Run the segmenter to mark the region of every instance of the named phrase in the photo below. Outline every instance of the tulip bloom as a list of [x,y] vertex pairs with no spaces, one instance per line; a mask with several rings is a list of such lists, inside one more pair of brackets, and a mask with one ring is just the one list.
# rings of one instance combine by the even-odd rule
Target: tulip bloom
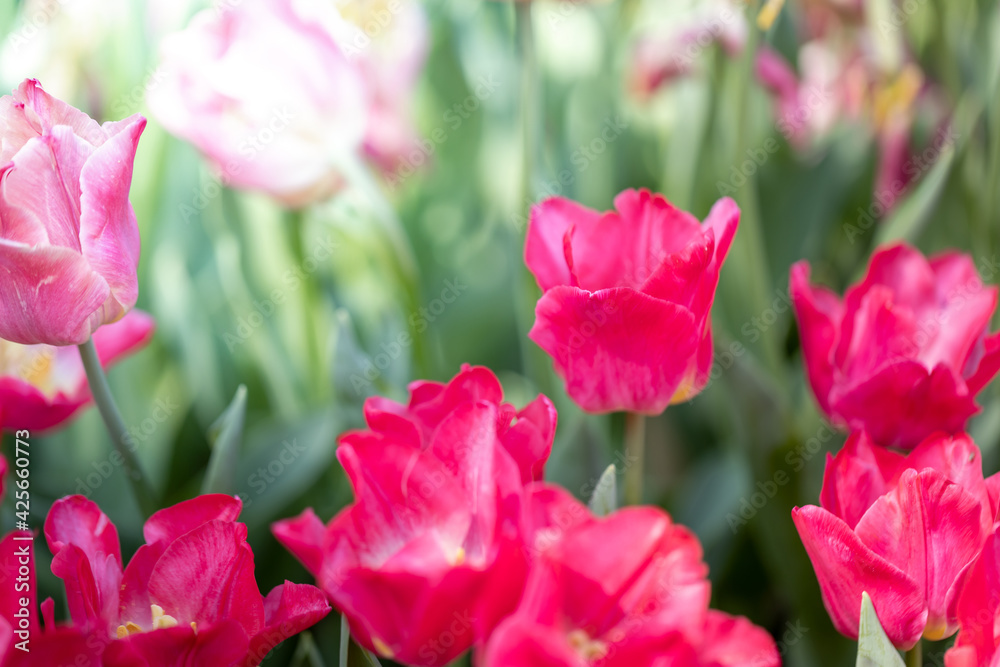
[[781,661],[771,636],[746,620],[708,609],[710,589],[699,540],[685,528],[672,523],[668,515],[656,507],[628,507],[599,520],[562,490],[536,485],[531,500],[536,557],[519,608],[499,625],[483,651],[482,667],[585,667],[596,664],[605,667],[664,664],[698,667],[776,667]]
[[835,424],[855,430],[864,429],[878,444],[910,449],[936,431],[959,433],[978,410],[974,398],[1000,370],[1000,334],[987,335],[989,323],[997,304],[997,288],[984,288],[970,256],[951,252],[927,259],[916,250],[901,244],[876,251],[865,279],[850,288],[842,301],[828,290],[809,285],[809,265],[803,261],[791,267],[790,290],[798,322],[808,377],[819,405]]
[[526,574],[527,562],[521,511],[524,482],[539,478],[551,446],[556,423],[555,409],[543,395],[518,412],[503,402],[501,385],[487,368],[466,366],[450,383],[418,382],[411,384],[409,405],[403,406],[381,398],[368,399],[364,408],[369,430],[346,433],[341,438],[337,454],[354,488],[356,500],[325,527],[311,510],[273,526],[276,537],[312,572],[335,606],[347,616],[354,637],[365,647],[408,665],[444,666],[488,634],[496,622],[515,607]]
[[206,664],[235,667],[256,665],[281,641],[313,625],[330,611],[321,591],[311,586],[286,582],[272,590],[266,598],[260,594],[254,576],[253,555],[246,541],[246,526],[235,521],[243,505],[238,498],[221,495],[204,495],[156,512],[144,525],[145,541],[124,570],[116,528],[94,503],[79,495],[57,500],[45,520],[45,537],[54,556],[51,571],[65,583],[72,626],[88,636],[88,644],[101,650],[104,667],[123,667],[140,664],[175,665]]
[[993,667],[1000,663],[1000,634],[997,630],[1000,626],[1000,530],[990,535],[977,559],[971,566],[957,604],[957,613],[960,629],[953,647],[945,655],[945,667]]
[[207,9],[195,16],[185,30],[167,37],[162,44],[162,83],[149,91],[148,101],[153,114],[170,132],[194,144],[208,158],[223,185],[266,192],[289,206],[300,207],[331,195],[343,185],[342,166],[359,154],[365,135],[369,95],[359,69],[349,61],[338,40],[355,29],[343,20],[332,3],[322,0],[248,0],[221,11]]
[[100,326],[120,320],[135,304],[138,295],[137,276],[140,242],[136,218],[128,198],[137,143],[145,125],[145,119],[137,115],[101,126],[80,111],[46,94],[35,80],[25,80],[11,96],[0,97],[0,276],[0,338],[22,344],[73,345],[85,343]]
[[[25,346],[0,340],[0,430],[29,430],[33,432],[45,431],[64,425],[91,402],[91,394],[78,349],[74,347],[56,347],[44,345]],[[140,311],[132,311],[121,320],[98,329],[93,336],[95,346],[102,365],[106,368],[143,347],[151,340],[155,326],[151,317]]]
[[958,626],[955,605],[967,566],[974,560],[991,530],[997,511],[997,494],[1000,478],[983,479],[980,451],[968,436],[934,435],[905,456],[875,445],[864,432],[854,434],[835,457],[828,457],[820,505],[793,509],[792,517],[816,572],[825,605],[837,630],[852,639],[858,636],[862,592],[867,591],[889,639],[900,649],[908,650],[922,637],[937,641],[953,634]]
[[543,294],[536,307],[536,321],[528,336],[553,358],[556,370],[565,381],[567,392],[586,412],[599,413],[622,410],[651,415],[659,414],[670,404],[689,400],[706,385],[713,357],[710,312],[723,263],[739,224],[739,208],[727,197],[715,204],[704,223],[672,206],[663,196],[629,189],[615,199],[616,212],[599,213],[562,198],[550,198],[532,209],[524,257]]

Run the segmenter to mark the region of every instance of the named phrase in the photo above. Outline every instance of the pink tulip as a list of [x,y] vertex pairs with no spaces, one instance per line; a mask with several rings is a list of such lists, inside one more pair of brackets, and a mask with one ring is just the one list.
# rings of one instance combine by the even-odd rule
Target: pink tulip
[[823,600],[838,632],[857,639],[862,593],[867,590],[889,639],[899,648],[909,650],[922,636],[935,641],[952,635],[958,627],[955,604],[969,563],[976,557],[992,527],[997,510],[997,494],[1000,478],[983,479],[980,451],[968,436],[933,435],[906,456],[875,445],[864,432],[854,434],[836,456],[828,458],[820,505],[793,509],[792,517],[819,579]]
[[521,510],[524,481],[539,478],[551,446],[557,418],[550,402],[542,395],[518,413],[502,400],[501,386],[489,369],[467,366],[447,384],[416,382],[410,385],[410,404],[403,406],[381,398],[368,399],[365,409],[369,430],[346,433],[340,440],[338,456],[354,488],[356,500],[325,527],[311,510],[273,526],[274,534],[314,575],[335,606],[347,616],[354,637],[367,648],[402,663],[426,666],[446,665],[484,636],[517,604],[527,567]]
[[354,28],[353,34],[341,40],[349,60],[359,68],[370,92],[369,116],[364,139],[364,153],[385,172],[392,173],[415,162],[411,154],[425,152],[414,124],[412,107],[415,89],[424,66],[429,48],[430,32],[424,9],[417,0],[400,0],[393,4],[344,2],[341,7],[344,17]]
[[565,381],[568,394],[586,411],[598,413],[622,410],[653,415],[661,413],[669,404],[689,400],[707,384],[713,356],[710,313],[721,267],[737,230],[740,209],[727,197],[715,205],[702,225],[691,215],[672,206],[663,196],[629,189],[615,199],[616,212],[599,213],[562,198],[547,199],[532,210],[525,251],[525,261],[544,293],[536,307],[536,322],[528,335],[553,358],[556,370]]
[[1000,567],[1000,529],[989,536],[980,554],[970,568],[957,604],[957,613],[960,629],[954,645],[945,655],[945,667],[996,667],[1000,662]]
[[[63,426],[91,402],[91,395],[79,351],[74,347],[57,347],[45,345],[26,346],[0,340],[0,430],[29,430],[34,434]],[[122,320],[102,327],[95,332],[93,338],[102,365],[106,368],[143,347],[151,340],[155,326],[151,317],[140,311],[131,311]]]
[[185,30],[165,38],[162,48],[162,82],[148,92],[148,101],[153,114],[172,133],[194,144],[209,160],[223,185],[262,191],[295,208],[330,196],[344,184],[343,168],[359,154],[365,136],[370,95],[360,69],[347,58],[340,40],[355,30],[337,12],[332,3],[324,0],[248,0],[220,10],[208,9],[195,16]]
[[802,261],[791,269],[790,290],[798,322],[809,379],[819,405],[835,424],[855,430],[864,429],[881,445],[911,448],[935,431],[959,433],[978,410],[974,398],[1000,370],[1000,334],[988,335],[988,327],[997,303],[997,287],[984,288],[971,258],[952,251],[927,260],[919,252],[903,244],[878,250],[872,259],[866,278],[848,290],[843,301],[826,289],[809,285],[809,265]]
[[54,504],[45,521],[45,537],[54,556],[51,569],[65,584],[73,628],[87,636],[87,645],[102,653],[103,667],[130,667],[134,665],[248,667],[258,664],[276,644],[321,620],[330,609],[318,588],[287,582],[273,589],[265,599],[260,593],[254,577],[253,553],[246,541],[246,527],[236,521],[243,504],[235,497],[206,494],[156,512],[144,525],[144,543],[124,569],[116,528],[94,503],[81,496],[65,497]]
[[768,634],[745,619],[735,618],[708,608],[710,588],[698,538],[682,527],[675,525],[662,509],[647,507],[628,507],[604,519],[597,519],[560,489],[535,485],[530,500],[536,556],[518,609],[503,621],[489,639],[480,660],[483,667],[588,667],[631,667],[635,665],[682,665],[686,667],[774,667],[781,664],[776,646]]
[[139,115],[101,126],[80,111],[46,94],[36,80],[25,80],[12,95],[0,98],[0,308],[0,338],[23,344],[71,345],[85,343],[100,326],[120,320],[136,303],[140,241],[136,218],[128,198],[137,143],[146,121]]
[[641,97],[646,97],[677,79],[692,74],[703,55],[711,52],[716,43],[722,46],[727,56],[735,58],[744,48],[747,36],[747,23],[741,7],[729,0],[715,0],[699,4],[693,11],[672,21],[669,27],[650,30],[639,37],[632,51],[629,72],[632,89]]

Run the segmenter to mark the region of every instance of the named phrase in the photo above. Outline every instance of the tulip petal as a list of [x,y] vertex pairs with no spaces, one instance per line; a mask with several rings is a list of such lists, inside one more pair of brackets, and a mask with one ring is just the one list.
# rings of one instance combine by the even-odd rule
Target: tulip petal
[[545,293],[536,306],[536,321],[528,336],[553,358],[557,372],[565,379],[568,394],[586,411],[599,413],[624,410],[646,414],[659,414],[667,406],[688,373],[689,360],[693,358],[701,339],[693,314],[683,307],[656,299],[627,288],[618,288],[592,293],[574,287],[557,287]]
[[930,373],[921,363],[905,359],[888,364],[871,377],[866,378],[856,385],[831,392],[830,403],[833,413],[843,415],[852,429],[865,428],[878,445],[912,448],[936,431],[960,433],[968,419],[979,410],[964,386],[947,366],[939,366]]
[[324,618],[332,610],[323,592],[312,586],[287,582],[274,588],[264,600],[265,616],[266,620],[264,628],[250,640],[249,652],[242,667],[255,667],[267,656],[268,652],[284,640],[305,630]]
[[353,486],[357,500],[346,512],[349,539],[358,551],[357,558],[368,567],[379,567],[409,541],[424,534],[433,533],[441,545],[441,563],[446,561],[446,554],[457,554],[463,544],[471,522],[467,500],[445,466],[431,454],[391,442],[369,432],[355,432],[343,436],[337,454]]
[[164,609],[165,613],[181,620],[207,625],[230,619],[238,621],[249,637],[255,635],[264,624],[263,602],[254,577],[253,553],[246,541],[246,525],[218,520],[205,523],[178,538],[167,547],[150,574],[148,588],[151,601]]
[[240,624],[233,620],[225,619],[206,627],[199,626],[197,631],[188,626],[181,626],[134,634],[123,639],[111,642],[104,653],[105,664],[117,667],[206,666],[239,665],[247,654],[249,644],[247,636]]
[[924,599],[924,581],[917,582],[897,567],[869,549],[842,520],[822,508],[807,506],[793,509],[792,517],[817,576],[826,608],[836,629],[842,634],[855,640],[858,636],[862,592],[868,592],[888,637],[897,648],[909,650],[921,636],[928,616],[928,611]]
[[548,199],[534,206],[531,211],[525,246],[525,262],[543,292],[557,286],[571,284],[570,270],[566,259],[564,242],[567,231],[575,224],[583,224],[588,227],[596,225],[603,214],[564,198],[558,197]]
[[45,537],[52,553],[57,554],[68,545],[76,545],[90,561],[95,565],[112,555],[120,567],[122,562],[118,534],[115,526],[96,504],[83,496],[77,495],[60,499],[55,502],[47,515],[44,527]]
[[550,455],[557,422],[557,415],[555,407],[545,395],[540,395],[516,414],[516,422],[502,435],[501,440],[504,447],[514,460],[520,470],[522,484],[543,479],[545,465]]
[[900,473],[907,460],[902,455],[875,445],[865,431],[856,431],[850,436],[842,449],[834,456],[828,455],[820,499],[822,507],[841,519],[853,530],[872,504],[880,497],[888,492]]
[[[79,233],[82,253],[93,269],[107,282],[115,302],[115,312],[123,314],[135,305],[138,293],[137,270],[140,251],[139,232],[134,212],[128,198],[132,179],[133,164],[140,136],[146,124],[145,118],[134,116],[132,123],[97,149],[82,169],[80,179],[82,210],[79,225]],[[118,316],[112,316],[110,321],[118,320]]]
[[0,309],[0,338],[22,344],[80,345],[88,340],[94,328],[106,319],[104,311],[110,290],[106,282],[95,273],[80,254],[65,248],[44,246],[32,247],[0,239]]
[[1000,332],[984,338],[982,351],[975,365],[975,370],[966,382],[970,395],[976,395],[995,378],[1000,369]]
[[277,540],[295,556],[312,575],[318,576],[321,570],[324,557],[322,549],[326,528],[311,508],[307,508],[296,518],[283,520],[272,524],[272,532]]
[[504,622],[490,639],[482,655],[481,667],[586,667],[588,663],[575,653],[568,640],[566,634],[554,628],[550,628],[539,625],[515,615]]
[[874,503],[858,524],[856,530],[857,538],[876,554],[906,573],[912,580],[923,583],[925,599],[928,611],[927,627],[924,633],[930,639],[941,639],[954,634],[957,621],[947,613],[952,601],[949,592],[964,568],[976,557],[985,537],[981,506],[978,500],[961,487],[946,480],[941,473],[929,469],[919,472],[911,469],[905,471],[894,489]]
[[701,663],[715,667],[779,667],[782,662],[773,638],[765,631],[743,617],[733,617],[721,612],[710,609],[706,623],[700,656]]
[[960,661],[960,656],[968,654],[970,666],[994,664],[988,660],[997,658],[998,641],[994,630],[995,620],[1000,612],[1000,534],[994,532],[986,539],[981,552],[972,565],[965,580],[965,585],[958,597],[956,605],[956,614],[961,627],[955,646],[956,650],[950,659],[957,664],[967,664]]
[[242,502],[238,497],[221,494],[206,494],[184,501],[156,512],[144,523],[143,532],[146,543],[150,545],[159,544],[168,545],[189,532],[211,521],[235,522],[242,509]]
[[100,145],[106,137],[99,124],[83,112],[45,92],[38,81],[34,79],[26,79],[13,94],[14,101],[24,104],[38,122],[37,130],[39,134],[48,134],[58,126],[69,126],[74,134],[86,140],[94,146]]
[[838,297],[828,290],[809,285],[810,265],[804,261],[793,265],[790,275],[790,294],[799,326],[802,349],[808,373],[808,378],[821,409],[830,415],[829,394],[834,385],[834,362],[833,355],[838,343],[843,312],[843,306]]

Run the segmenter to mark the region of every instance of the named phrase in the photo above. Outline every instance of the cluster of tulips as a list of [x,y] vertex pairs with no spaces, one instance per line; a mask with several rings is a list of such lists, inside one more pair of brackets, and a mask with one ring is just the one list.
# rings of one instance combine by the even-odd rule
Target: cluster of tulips
[[[746,619],[711,608],[708,572],[698,538],[659,508],[637,505],[604,512],[544,479],[558,420],[553,402],[542,394],[520,409],[506,402],[498,377],[486,367],[464,366],[449,382],[413,381],[406,405],[375,396],[364,403],[365,428],[341,434],[336,455],[354,490],[354,502],[326,523],[312,509],[272,525],[273,534],[315,578],[316,586],[288,581],[262,596],[238,497],[205,494],[153,512],[144,525],[145,544],[125,563],[114,524],[95,503],[79,495],[56,500],[43,525],[53,574],[64,583],[70,619],[57,622],[53,600],[34,600],[33,532],[15,531],[0,541],[0,665],[206,666],[257,666],[279,642],[309,628],[335,609],[364,650],[403,664],[442,667],[470,650],[480,667],[776,667],[782,661],[772,636]],[[985,287],[970,256],[948,252],[929,259],[907,245],[878,249],[864,278],[842,297],[811,283],[807,264],[792,267],[790,285],[810,385],[830,423],[850,434],[844,447],[828,460],[819,504],[791,510],[831,619],[840,633],[857,639],[866,593],[887,638],[899,650],[958,634],[945,660],[948,667],[1000,665],[1000,476],[985,477],[978,447],[963,430],[978,408],[974,398],[1000,371],[1000,334],[989,334],[998,289]],[[153,337],[154,318],[137,310],[140,236],[129,196],[135,155],[146,121],[138,116],[102,125],[28,81],[0,101],[0,429],[39,432],[58,428],[96,400],[127,466],[134,448],[117,429],[101,371]],[[630,424],[697,396],[708,384],[713,358],[711,311],[722,267],[736,236],[741,211],[728,197],[717,202],[703,221],[648,190],[625,190],[611,212],[598,212],[558,197],[533,207],[523,254],[541,292],[529,337],[548,354],[571,399],[589,413],[627,412]],[[392,84],[372,90],[331,35],[345,28],[276,0],[205,17],[168,45],[175,86],[158,90],[151,104],[171,130],[195,143],[232,185],[263,190],[290,207],[327,197],[340,189],[358,148],[384,161],[388,131],[370,131],[349,108],[304,119],[337,123],[338,133],[318,132],[352,145],[317,145],[309,129],[283,136],[287,163],[251,162],[237,170],[218,146],[237,147],[245,128],[229,125],[199,59],[220,44],[251,34],[279,40],[296,58],[338,62],[321,87],[280,80],[284,87],[319,99],[295,99],[294,115],[355,95],[365,106],[392,107]],[[275,112],[249,100],[257,127]]]

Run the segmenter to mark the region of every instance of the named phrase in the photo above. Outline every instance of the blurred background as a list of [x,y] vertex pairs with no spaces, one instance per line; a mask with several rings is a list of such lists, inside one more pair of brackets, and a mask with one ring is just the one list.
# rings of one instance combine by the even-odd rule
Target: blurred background
[[[247,388],[246,422],[233,484],[243,500],[260,588],[312,579],[272,537],[267,526],[310,505],[326,521],[352,499],[335,455],[337,434],[362,425],[361,403],[372,393],[405,400],[407,382],[421,378],[447,380],[465,363],[488,365],[500,376],[509,400],[520,406],[542,391],[558,405],[559,425],[547,476],[585,500],[602,470],[621,460],[622,418],[585,415],[568,399],[546,356],[526,337],[539,291],[521,261],[527,213],[532,203],[557,194],[605,211],[623,188],[649,187],[702,218],[719,196],[732,196],[742,208],[742,223],[723,275],[714,311],[716,360],[711,383],[699,397],[648,422],[645,497],[694,530],[705,546],[716,608],[751,618],[774,634],[787,666],[853,665],[856,646],[836,633],[822,606],[818,584],[789,517],[793,506],[817,503],[825,455],[844,441],[822,421],[805,382],[786,286],[790,264],[804,257],[813,262],[814,278],[840,291],[860,276],[875,245],[903,238],[929,253],[954,246],[973,255],[987,284],[1000,282],[1000,7],[995,0],[786,0],[620,0],[590,4],[559,0],[519,3],[472,0],[329,0],[341,14],[414,75],[404,84],[390,84],[399,133],[369,135],[358,167],[334,197],[292,213],[262,192],[227,188],[194,146],[166,132],[146,100],[171,84],[160,65],[161,43],[201,12],[240,11],[239,0],[1,0],[0,88],[8,92],[27,76],[102,122],[140,113],[151,119],[139,145],[131,196],[143,238],[139,307],[155,316],[158,328],[152,345],[110,371],[111,384],[157,492],[170,504],[200,493],[213,453],[213,425],[243,384]],[[108,463],[112,450],[96,410],[89,410],[63,431],[34,439],[32,520],[38,528],[55,498],[81,492],[94,499],[119,527],[126,558],[142,543],[141,516],[122,473]],[[280,646],[264,663],[270,665],[336,665],[339,619],[333,614],[311,631]],[[990,474],[999,468],[1000,398],[994,385],[981,394],[984,411],[970,426]],[[61,583],[50,574],[47,549],[38,548],[41,598],[52,596],[66,617]],[[945,644],[925,647],[927,664],[942,664]],[[15,519],[7,497],[0,527],[10,530]]]

